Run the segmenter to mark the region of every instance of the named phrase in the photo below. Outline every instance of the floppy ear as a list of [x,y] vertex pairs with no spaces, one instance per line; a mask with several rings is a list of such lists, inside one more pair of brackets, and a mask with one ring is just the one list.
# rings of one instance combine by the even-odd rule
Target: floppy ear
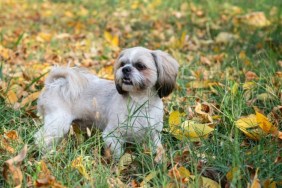
[[117,83],[115,83],[116,88],[118,92],[118,93],[122,95],[127,94],[127,92],[121,89],[123,88]]
[[179,66],[176,60],[168,54],[167,53],[160,50],[154,50],[156,51],[152,51],[152,54],[157,68],[158,74],[158,78],[157,82],[155,86],[157,91],[160,98],[168,96],[173,90],[175,88],[177,75]]
[[[119,59],[124,55],[125,51],[124,49],[120,54],[116,60],[114,64],[114,75],[116,75],[116,72],[120,65],[119,64]],[[121,89],[123,88],[121,86],[116,80],[115,78],[115,85],[117,90],[119,94],[124,95],[122,94],[127,94],[127,92]]]

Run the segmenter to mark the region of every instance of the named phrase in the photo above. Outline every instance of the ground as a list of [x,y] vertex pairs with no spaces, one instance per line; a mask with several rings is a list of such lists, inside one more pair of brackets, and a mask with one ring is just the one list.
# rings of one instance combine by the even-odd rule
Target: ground
[[[82,0],[0,0],[0,170],[5,175],[0,177],[0,187],[66,187],[220,187],[282,187],[282,132],[282,57],[281,0],[252,0],[224,1],[218,0],[170,1],[152,0],[123,1],[109,0],[100,1]],[[74,127],[67,137],[52,155],[43,156],[34,146],[33,135],[43,123],[36,111],[36,100],[43,87],[44,79],[53,65],[67,65],[84,67],[101,77],[113,80],[112,66],[121,49],[141,45],[151,49],[161,49],[171,54],[180,64],[176,90],[168,97],[164,99],[165,107],[164,126],[162,141],[166,150],[166,156],[161,164],[154,163],[152,151],[146,145],[130,146],[119,162],[111,162],[109,152],[102,148],[103,143],[99,132],[84,133]]]

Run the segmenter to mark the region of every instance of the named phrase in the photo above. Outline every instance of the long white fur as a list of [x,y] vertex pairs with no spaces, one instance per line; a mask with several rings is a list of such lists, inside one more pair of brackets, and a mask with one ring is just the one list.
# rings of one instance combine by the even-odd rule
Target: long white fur
[[[89,126],[94,126],[102,131],[102,135],[106,146],[110,148],[116,158],[119,158],[123,152],[123,146],[125,142],[141,142],[146,138],[151,138],[153,149],[162,148],[161,141],[161,133],[163,126],[163,104],[155,85],[158,80],[172,82],[169,84],[175,84],[175,78],[177,73],[178,65],[176,61],[166,53],[160,54],[160,59],[169,58],[171,62],[156,62],[152,54],[157,51],[154,51],[139,47],[123,50],[121,57],[115,62],[115,82],[99,78],[83,70],[77,68],[63,67],[54,67],[51,71],[45,83],[45,88],[41,94],[38,101],[38,112],[44,116],[44,125],[35,135],[35,140],[38,146],[41,146],[47,152],[53,145],[57,143],[67,134],[73,121],[78,121],[82,127]],[[123,74],[122,69],[119,64],[127,59],[132,69],[131,79],[134,85],[127,85],[122,83]],[[146,72],[139,71],[133,66],[134,60],[143,62],[147,68]],[[161,70],[161,76],[165,76],[169,78],[159,77],[156,63],[160,66],[163,64],[168,67],[166,71]],[[127,93],[123,94],[118,93],[116,89],[115,83],[121,84],[121,88]],[[144,82],[146,87],[140,90],[139,84]],[[166,72],[173,75],[165,75]]]

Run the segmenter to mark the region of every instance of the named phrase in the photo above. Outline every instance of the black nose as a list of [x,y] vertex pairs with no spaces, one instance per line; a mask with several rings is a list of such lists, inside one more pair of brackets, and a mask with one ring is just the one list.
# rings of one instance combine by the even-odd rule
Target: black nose
[[131,72],[131,67],[127,66],[123,68],[122,71],[124,74],[127,74]]

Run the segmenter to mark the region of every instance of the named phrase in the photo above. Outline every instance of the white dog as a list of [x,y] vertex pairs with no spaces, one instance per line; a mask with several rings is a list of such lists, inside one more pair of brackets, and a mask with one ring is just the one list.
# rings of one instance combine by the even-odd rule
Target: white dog
[[158,50],[153,51],[142,47],[134,47],[123,51],[116,61],[114,66],[115,82],[99,78],[87,72],[77,68],[61,67],[54,67],[51,71],[45,83],[45,88],[41,94],[38,101],[38,112],[44,116],[44,125],[35,135],[35,142],[46,150],[59,141],[67,134],[73,122],[77,122],[81,126],[93,126],[100,129],[106,146],[109,147],[115,158],[119,158],[123,152],[123,146],[125,142],[135,142],[139,143],[148,138],[150,139],[153,147],[153,151],[158,153],[156,161],[160,160],[160,152],[164,152],[161,142],[161,133],[163,126],[163,104],[161,98],[170,94],[173,90],[175,86],[178,69],[178,62],[168,54],[162,51]]

